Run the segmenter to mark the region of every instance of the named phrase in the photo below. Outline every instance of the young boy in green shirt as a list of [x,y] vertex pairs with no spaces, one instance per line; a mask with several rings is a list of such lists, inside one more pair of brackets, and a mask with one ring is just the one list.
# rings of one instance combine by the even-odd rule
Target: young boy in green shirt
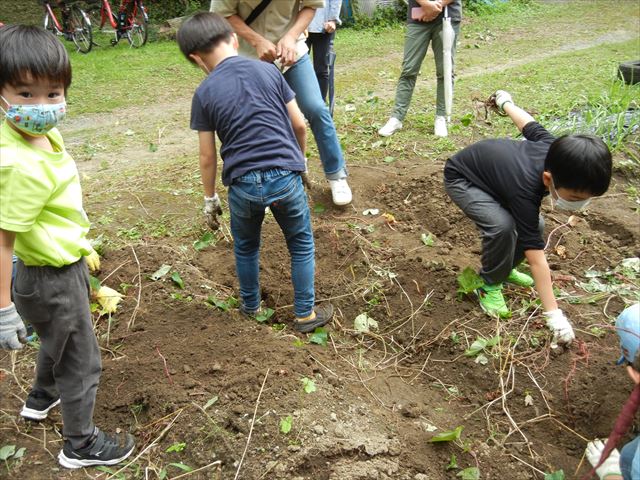
[[[33,420],[44,420],[52,408],[60,403],[62,411],[64,443],[58,457],[60,464],[68,468],[116,464],[129,456],[135,447],[133,437],[127,434],[122,438],[107,434],[95,427],[92,419],[101,367],[100,350],[93,330],[89,304],[90,291],[87,265],[99,269],[99,258],[86,239],[90,224],[82,206],[82,194],[76,164],[65,149],[62,138],[55,126],[64,116],[66,109],[65,96],[71,81],[71,68],[65,47],[52,35],[39,27],[13,25],[0,28],[0,107],[4,120],[0,125],[0,349],[20,350],[27,339],[22,317],[32,324],[40,339],[35,380],[21,413],[23,417]],[[11,289],[12,255],[14,251],[18,258],[15,280]]]
[[[558,306],[553,292],[551,277],[544,250],[545,243],[542,237],[543,222],[540,213],[541,201],[550,194],[554,208],[566,210],[578,210],[586,205],[591,197],[602,195],[609,187],[612,169],[612,161],[609,149],[600,138],[587,135],[568,135],[556,139],[526,112],[514,104],[510,94],[500,90],[496,94],[496,103],[511,119],[524,136],[525,141],[506,139],[486,139],[469,146],[452,156],[447,162],[444,169],[445,189],[453,201],[476,225],[482,236],[482,267],[479,274],[486,283],[476,291],[481,307],[490,315],[505,318],[511,315],[502,293],[502,285],[504,281],[527,287],[534,285],[539,295],[547,325],[554,334],[553,342],[569,344],[573,339],[574,333],[570,323]],[[533,278],[516,270],[516,266],[525,258],[528,262]]]

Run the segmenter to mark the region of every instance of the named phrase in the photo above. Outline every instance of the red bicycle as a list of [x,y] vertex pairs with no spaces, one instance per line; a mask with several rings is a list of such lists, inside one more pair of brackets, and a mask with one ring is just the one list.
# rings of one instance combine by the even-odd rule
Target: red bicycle
[[[82,53],[88,53],[91,49],[93,44],[91,23],[86,13],[77,5],[68,3],[63,0],[57,0],[55,3],[55,11],[50,1],[44,1],[43,4],[45,13],[44,20],[44,28],[49,31],[58,36],[62,36],[69,41],[73,41],[77,48]],[[61,22],[57,17],[55,13],[58,8],[61,15]]]
[[[88,8],[88,15],[95,32],[102,32],[116,35],[111,40],[111,44],[116,45],[123,38],[127,39],[131,47],[136,48],[143,46],[147,42],[148,34],[147,26],[148,22],[147,8],[143,5],[142,0],[122,0],[116,15],[108,0],[100,0]],[[107,30],[109,26],[114,30]]]

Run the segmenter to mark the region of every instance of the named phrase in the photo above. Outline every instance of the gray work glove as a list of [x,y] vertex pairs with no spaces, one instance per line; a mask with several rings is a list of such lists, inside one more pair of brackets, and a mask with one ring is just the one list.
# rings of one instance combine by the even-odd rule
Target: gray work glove
[[0,348],[11,350],[18,350],[23,348],[23,344],[26,343],[26,334],[27,334],[25,326],[13,303],[9,306],[4,308],[0,308]]
[[218,230],[219,224],[218,216],[222,214],[222,209],[220,200],[217,193],[210,197],[204,197],[204,209],[203,211],[205,215],[207,225],[213,230]]

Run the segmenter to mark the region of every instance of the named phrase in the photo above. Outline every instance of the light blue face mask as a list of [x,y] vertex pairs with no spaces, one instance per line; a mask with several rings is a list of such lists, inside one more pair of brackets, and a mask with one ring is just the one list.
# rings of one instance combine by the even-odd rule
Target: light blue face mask
[[5,103],[9,106],[7,111],[0,107],[8,120],[20,130],[31,135],[44,135],[61,121],[65,117],[66,111],[66,102],[54,104],[10,104],[4,97],[0,96]]
[[577,211],[582,209],[586,207],[590,202],[590,197],[584,200],[574,201],[570,201],[563,198],[559,195],[552,180],[551,185],[556,197],[557,198],[553,199],[553,194],[551,199],[556,201],[551,203],[555,203],[555,207],[565,210],[572,211]]

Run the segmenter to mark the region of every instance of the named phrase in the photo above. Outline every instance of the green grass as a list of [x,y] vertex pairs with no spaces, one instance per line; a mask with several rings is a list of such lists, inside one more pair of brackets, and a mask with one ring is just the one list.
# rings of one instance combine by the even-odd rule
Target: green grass
[[68,98],[71,114],[96,113],[107,113],[122,107],[133,106],[139,107],[171,102],[175,97],[190,96],[197,85],[202,79],[202,72],[183,59],[175,42],[155,42],[138,49],[129,48],[128,43],[124,41],[114,47],[109,46],[97,47],[87,55],[71,52],[71,58],[74,77]]

